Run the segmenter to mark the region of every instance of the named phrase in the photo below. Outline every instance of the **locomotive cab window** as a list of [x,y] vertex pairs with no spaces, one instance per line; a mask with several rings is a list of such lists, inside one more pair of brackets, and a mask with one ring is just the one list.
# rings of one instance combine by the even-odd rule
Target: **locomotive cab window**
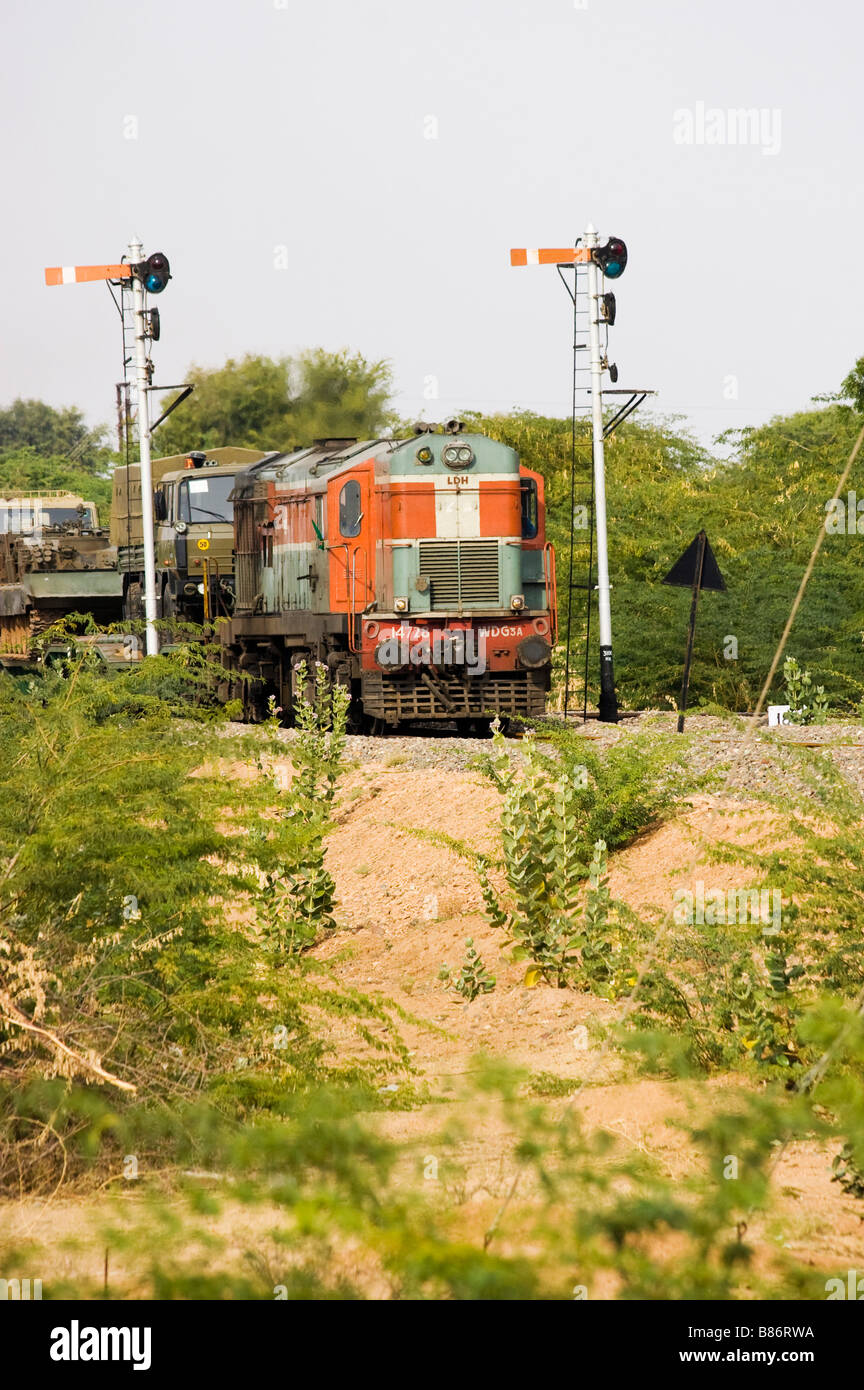
[[339,501],[339,530],[341,535],[346,538],[354,538],[360,534],[362,516],[361,507],[361,491],[359,483],[354,480],[348,480],[341,490]]
[[535,480],[523,478],[520,482],[521,510],[521,534],[523,539],[535,539],[538,531],[538,508],[537,485]]

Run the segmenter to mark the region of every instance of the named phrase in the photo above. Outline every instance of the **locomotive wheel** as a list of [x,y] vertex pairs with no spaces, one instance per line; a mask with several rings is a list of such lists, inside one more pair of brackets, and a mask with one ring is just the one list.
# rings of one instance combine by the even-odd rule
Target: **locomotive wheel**
[[357,708],[357,702],[352,699],[348,712],[346,723],[346,733],[353,735],[361,735],[367,732],[367,719],[363,714],[361,709]]
[[390,727],[384,719],[379,717],[363,714],[360,720],[360,724],[356,732],[375,737],[383,737],[388,734]]
[[[478,718],[471,721],[473,728],[473,733],[474,737],[482,739],[487,739],[492,737],[492,726],[493,720],[489,718]],[[504,717],[499,716],[499,720],[501,728],[501,733],[506,735],[509,725],[509,720]]]

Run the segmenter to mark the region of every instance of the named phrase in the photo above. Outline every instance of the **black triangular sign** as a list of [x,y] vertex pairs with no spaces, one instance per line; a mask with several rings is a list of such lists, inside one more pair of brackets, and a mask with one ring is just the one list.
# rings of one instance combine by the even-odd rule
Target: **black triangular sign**
[[[701,538],[705,532],[700,532],[661,582],[667,584],[692,588],[696,575]],[[726,591],[726,586],[706,535],[704,545],[704,555],[700,589]]]

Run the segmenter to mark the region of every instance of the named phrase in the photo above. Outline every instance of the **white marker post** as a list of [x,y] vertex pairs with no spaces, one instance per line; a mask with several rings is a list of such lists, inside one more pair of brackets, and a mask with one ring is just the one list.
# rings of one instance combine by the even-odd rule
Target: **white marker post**
[[[606,505],[602,382],[603,364],[600,345],[600,269],[592,258],[586,264],[589,305],[589,337],[593,438],[594,508],[596,525],[598,610],[599,620],[600,676],[599,719],[605,722],[618,722],[618,707],[614,680]],[[594,225],[589,223],[582,239],[582,245],[590,250],[598,245],[599,239]]]
[[[149,382],[146,340],[145,295],[143,282],[138,274],[132,273],[132,287],[135,330],[135,355],[140,472],[142,525],[144,560],[145,646],[147,656],[158,654],[159,644],[156,626],[157,610],[152,473],[151,464],[149,412]],[[143,263],[143,248],[141,242],[133,238],[129,244],[129,259],[132,267]]]

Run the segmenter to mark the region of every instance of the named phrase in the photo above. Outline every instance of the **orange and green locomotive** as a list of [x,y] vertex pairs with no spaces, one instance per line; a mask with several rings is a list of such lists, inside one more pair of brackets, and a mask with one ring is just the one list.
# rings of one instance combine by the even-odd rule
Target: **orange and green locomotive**
[[318,664],[351,693],[355,726],[381,730],[406,722],[456,723],[461,730],[483,731],[493,718],[534,717],[544,712],[556,632],[555,557],[546,537],[543,479],[522,465],[514,449],[452,423],[441,433],[429,427],[409,438],[364,441],[330,439],[292,453],[270,456],[238,474],[233,495],[236,598],[231,618],[221,625],[224,666],[245,679],[225,679],[232,697],[242,696],[248,718],[260,717],[271,696],[287,712],[298,694],[298,666]]

